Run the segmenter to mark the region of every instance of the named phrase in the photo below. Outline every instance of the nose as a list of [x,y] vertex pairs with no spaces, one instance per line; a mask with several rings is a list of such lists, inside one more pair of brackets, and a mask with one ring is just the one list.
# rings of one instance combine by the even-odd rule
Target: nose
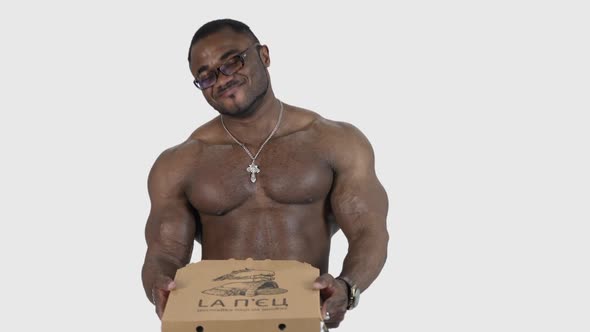
[[233,74],[231,75],[226,75],[224,74],[220,71],[218,71],[217,79],[215,84],[215,88],[217,89],[224,86],[233,79]]

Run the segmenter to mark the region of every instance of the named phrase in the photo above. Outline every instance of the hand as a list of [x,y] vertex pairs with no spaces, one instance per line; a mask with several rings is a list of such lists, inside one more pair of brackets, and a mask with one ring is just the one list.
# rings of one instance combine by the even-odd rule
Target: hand
[[313,284],[314,289],[320,290],[320,297],[322,302],[321,313],[325,323],[328,328],[337,328],[344,317],[347,310],[348,302],[348,288],[344,281],[335,278],[331,275],[327,273],[318,277]]
[[169,277],[165,276],[159,276],[156,280],[152,289],[152,302],[154,303],[156,312],[159,318],[161,319],[169,296],[170,291],[174,289],[176,286],[175,282]]

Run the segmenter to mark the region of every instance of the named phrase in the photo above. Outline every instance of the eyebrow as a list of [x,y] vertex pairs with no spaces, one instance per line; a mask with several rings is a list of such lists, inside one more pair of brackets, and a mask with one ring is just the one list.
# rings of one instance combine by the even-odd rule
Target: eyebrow
[[[231,49],[222,54],[224,55],[222,55],[219,59],[221,61],[222,61],[229,57],[229,56],[237,53],[241,51],[237,49]],[[210,67],[206,65],[202,65],[204,66],[199,67],[197,71],[197,75],[198,74],[208,69]]]

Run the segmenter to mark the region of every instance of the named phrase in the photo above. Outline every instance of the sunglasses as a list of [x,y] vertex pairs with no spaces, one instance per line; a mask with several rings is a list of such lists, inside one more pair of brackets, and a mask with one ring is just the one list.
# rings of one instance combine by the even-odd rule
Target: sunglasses
[[245,63],[245,59],[247,55],[247,52],[253,47],[261,44],[255,43],[240,53],[230,58],[224,63],[215,70],[205,72],[198,76],[193,82],[193,83],[198,89],[203,90],[208,88],[212,86],[216,83],[218,76],[218,71],[227,76],[230,76],[242,69]]

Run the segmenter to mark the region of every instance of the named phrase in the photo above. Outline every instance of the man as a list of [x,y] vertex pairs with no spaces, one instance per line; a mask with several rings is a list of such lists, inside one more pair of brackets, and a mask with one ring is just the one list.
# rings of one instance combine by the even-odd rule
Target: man
[[[349,124],[327,120],[316,113],[278,101],[273,92],[268,71],[270,60],[268,47],[261,44],[249,28],[241,22],[227,19],[208,22],[195,33],[189,51],[189,63],[195,84],[207,101],[220,115],[195,130],[186,141],[163,152],[154,163],[148,179],[151,208],[146,227],[147,250],[142,275],[146,295],[155,304],[157,315],[161,317],[170,291],[176,286],[173,280],[176,270],[189,263],[195,239],[202,245],[202,259],[260,259],[295,260],[306,262],[320,269],[321,275],[312,285],[321,292],[323,314],[327,327],[337,327],[347,311],[357,305],[360,291],[366,290],[380,272],[386,260],[388,237],[386,226],[387,196],[375,173],[373,152],[369,142],[359,130]],[[331,236],[340,229],[345,233],[349,246],[340,276],[335,278],[328,273]]]

